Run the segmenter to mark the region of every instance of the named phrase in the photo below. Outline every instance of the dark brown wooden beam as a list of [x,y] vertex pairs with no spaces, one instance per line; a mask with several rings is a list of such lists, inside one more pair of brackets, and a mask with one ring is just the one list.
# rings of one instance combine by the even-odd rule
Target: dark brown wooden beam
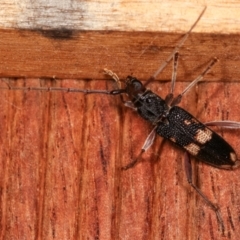
[[[117,73],[123,78],[132,73],[143,80],[149,77],[169,55],[183,35],[177,34],[137,32],[80,32],[74,31],[67,34],[44,31],[10,30],[2,30],[0,32],[1,37],[0,48],[0,76],[5,77],[63,78],[84,79],[105,79],[102,72],[103,68],[111,69]],[[220,61],[208,75],[207,79],[218,81],[238,81],[240,78],[240,71],[238,67],[238,52],[240,52],[239,35],[226,35],[204,34],[192,33],[184,45],[180,50],[180,62],[178,72],[178,78],[182,81],[191,81],[201,70],[211,58],[218,57]],[[158,79],[163,80],[169,80],[172,65],[168,66],[169,71],[165,71],[159,75]]]

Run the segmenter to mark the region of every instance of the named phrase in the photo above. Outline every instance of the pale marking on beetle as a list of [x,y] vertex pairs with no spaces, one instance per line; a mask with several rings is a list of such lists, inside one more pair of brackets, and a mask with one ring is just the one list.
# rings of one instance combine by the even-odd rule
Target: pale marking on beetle
[[171,137],[170,140],[175,143],[176,141],[177,140],[173,137]]
[[234,162],[238,161],[237,160],[237,157],[235,153],[233,152],[231,152],[230,155],[230,159]]
[[199,143],[204,144],[209,141],[211,140],[212,136],[212,131],[211,131],[207,128],[203,129],[201,129],[197,130],[197,133],[195,137],[194,137]]
[[188,144],[190,145],[184,146],[184,147],[188,152],[194,156],[195,156],[199,153],[200,149],[201,148],[197,145],[193,143]]
[[189,125],[193,123],[189,120],[184,120],[184,124],[187,125]]

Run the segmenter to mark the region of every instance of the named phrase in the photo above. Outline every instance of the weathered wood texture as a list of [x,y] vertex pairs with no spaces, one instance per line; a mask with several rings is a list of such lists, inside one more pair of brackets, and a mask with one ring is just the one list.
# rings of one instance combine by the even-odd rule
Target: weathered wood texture
[[[102,69],[106,67],[118,73],[119,77],[124,78],[132,73],[137,76],[142,80],[147,79],[149,75],[154,73],[161,63],[166,59],[183,35],[182,34],[133,32],[68,32],[63,32],[15,30],[0,30],[1,37],[0,42],[0,50],[1,54],[0,63],[0,77],[24,77],[47,78],[98,79],[105,79]],[[193,33],[185,43],[180,52],[180,60],[178,72],[178,78],[182,81],[191,81],[213,57],[218,57],[220,61],[209,75],[207,80],[224,81],[234,81],[239,79],[240,71],[237,67],[239,58],[236,53],[240,51],[239,39],[239,35],[227,35],[205,34]],[[164,71],[157,79],[168,80],[171,75],[171,64],[168,65],[169,71]]]
[[[240,199],[239,169],[232,171],[224,171],[193,161],[195,177],[194,181],[211,200],[219,205],[226,228],[223,236],[214,213],[190,187],[187,183],[182,164],[183,152],[158,138],[155,144],[143,157],[143,161],[129,171],[121,171],[120,168],[136,157],[152,126],[145,122],[130,109],[124,107],[118,96],[96,95],[87,95],[76,93],[1,90],[0,115],[0,186],[1,192],[0,239],[171,239],[239,239]],[[123,78],[132,73],[142,80],[146,80],[166,58],[182,35],[162,32],[46,31],[0,29],[0,76],[14,86],[64,86],[88,89],[112,89],[115,85],[101,72],[104,67],[111,69]],[[176,92],[179,93],[193,79],[197,76],[212,57],[218,57],[220,61],[197,87],[187,94],[181,105],[204,122],[212,120],[232,120],[239,121],[240,90],[239,51],[239,35],[234,35],[193,33],[180,51],[180,59]],[[172,68],[170,64],[150,87],[163,97],[168,93]],[[230,142],[240,156],[239,145],[239,131],[215,129]],[[6,87],[5,83],[1,81],[1,86]]]
[[[22,236],[29,239],[98,239],[224,239],[217,223],[214,212],[191,190],[186,181],[182,165],[183,152],[158,139],[155,144],[143,157],[144,161],[132,169],[124,172],[119,169],[136,157],[151,127],[130,110],[123,107],[118,97],[99,95],[85,95],[76,93],[28,92],[3,90],[1,94],[1,169],[1,239],[18,239]],[[102,73],[102,67],[111,68],[123,77],[132,72],[145,81],[172,49],[179,35],[155,34],[169,44],[158,42],[154,46],[148,45],[153,37],[150,33],[131,33],[82,33],[78,39],[61,41],[45,38],[35,33],[31,34],[37,44],[29,44],[20,48],[9,47],[1,59],[2,76],[50,76],[54,74],[59,77],[74,76],[80,80],[63,80],[11,79],[11,85],[36,86],[55,85],[89,89],[110,89],[114,86],[111,81],[87,81],[83,79],[107,79]],[[205,78],[206,82],[200,83],[197,88],[187,95],[182,105],[201,120],[206,121],[224,119],[239,120],[239,74],[235,49],[240,47],[234,41],[235,37],[192,34],[182,51],[176,92],[180,92],[188,83],[183,81],[188,81],[198,75],[211,57],[216,55],[213,49],[220,50],[220,61]],[[196,184],[215,202],[220,206],[226,228],[225,235],[237,240],[239,233],[239,193],[240,185],[238,180],[239,170],[233,172],[220,170],[201,164],[195,164]],[[100,37],[105,49],[98,44],[82,57],[79,49],[89,48],[89,41],[81,41],[82,35]],[[239,140],[238,131],[221,131],[238,152]],[[165,96],[169,88],[169,82],[161,81],[150,84],[161,96]],[[172,73],[170,65],[159,79],[169,79]],[[43,46],[44,39],[46,44],[36,57],[36,46]],[[139,52],[146,48],[144,54],[138,58]],[[11,32],[17,36],[30,34],[25,32],[21,34]],[[138,43],[129,41],[134,36]],[[78,43],[82,43],[82,48],[74,45]],[[205,40],[211,38],[211,44]],[[71,54],[68,48],[74,49]],[[2,81],[1,86],[7,86]],[[129,56],[130,49],[133,55]]]
[[165,1],[153,0],[149,1],[143,0],[120,0],[116,1],[102,0],[91,0],[71,1],[67,0],[63,1],[55,0],[46,1],[44,0],[32,1],[24,0],[20,1],[10,0],[1,0],[0,17],[0,28],[37,29],[56,29],[93,30],[139,31],[183,32],[188,29],[192,22],[205,6],[207,6],[207,10],[201,23],[193,30],[197,32],[218,33],[225,33],[232,34],[240,32],[239,17],[240,4],[238,0],[227,1],[225,0],[214,0],[207,2],[204,0],[171,0]]

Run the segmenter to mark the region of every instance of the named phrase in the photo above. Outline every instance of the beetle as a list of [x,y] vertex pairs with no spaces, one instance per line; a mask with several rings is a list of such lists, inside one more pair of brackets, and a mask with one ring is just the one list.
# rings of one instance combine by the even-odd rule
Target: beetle
[[[212,59],[211,61],[199,76],[195,79],[184,89],[182,93],[174,97],[173,92],[176,79],[176,70],[178,55],[178,51],[174,55],[174,69],[170,92],[164,99],[155,93],[145,87],[143,83],[133,76],[128,76],[125,81],[125,87],[110,91],[109,94],[113,95],[126,94],[128,98],[128,101],[124,101],[125,106],[132,108],[144,119],[151,123],[154,127],[145,142],[140,153],[137,158],[126,166],[122,167],[124,171],[134,166],[139,160],[142,154],[153,144],[156,134],[170,141],[185,151],[185,170],[188,182],[215,212],[219,222],[224,232],[224,224],[218,207],[210,201],[207,197],[192,181],[192,169],[190,159],[190,155],[201,161],[214,167],[228,170],[232,170],[240,166],[240,162],[235,151],[228,142],[227,142],[219,135],[207,126],[219,126],[229,128],[240,128],[240,123],[232,121],[215,121],[203,124],[192,115],[184,109],[178,106],[184,94],[197,84],[218,60],[217,58]],[[109,70],[105,69],[106,74],[110,75],[116,82],[120,81],[116,74]]]

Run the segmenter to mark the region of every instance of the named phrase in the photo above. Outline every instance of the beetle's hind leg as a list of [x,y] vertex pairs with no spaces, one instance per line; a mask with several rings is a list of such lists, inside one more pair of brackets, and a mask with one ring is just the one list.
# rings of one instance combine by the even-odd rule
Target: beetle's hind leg
[[213,209],[216,214],[217,218],[218,221],[221,226],[222,232],[224,233],[225,226],[224,225],[222,217],[220,212],[219,207],[212,203],[208,198],[192,181],[192,169],[190,157],[189,153],[185,152],[184,161],[184,163],[185,171],[188,183],[193,187],[195,191],[199,194],[206,203]]
[[[206,195],[204,195],[200,189],[192,182],[192,168],[191,163],[190,156],[186,151],[184,158],[185,166],[185,170],[188,182],[197,192],[210,207],[215,211],[218,221],[221,226],[223,233],[224,231],[224,225],[222,217],[219,208],[208,199]],[[204,124],[207,126],[215,126],[227,128],[238,129],[240,128],[240,122],[230,121],[211,121],[213,122],[208,122]],[[229,154],[232,161],[232,163],[227,165],[212,165],[215,167],[224,169],[228,170],[232,170],[240,166],[240,161],[237,157],[235,153],[235,152]]]

